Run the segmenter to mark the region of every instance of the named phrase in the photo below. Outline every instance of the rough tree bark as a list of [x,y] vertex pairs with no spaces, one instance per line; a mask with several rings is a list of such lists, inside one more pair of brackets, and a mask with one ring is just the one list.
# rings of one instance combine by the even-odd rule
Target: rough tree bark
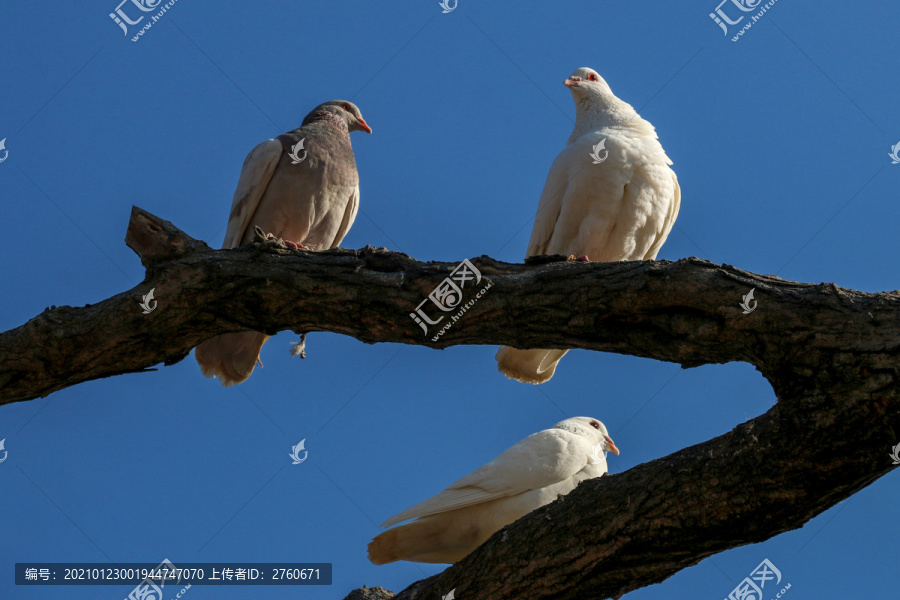
[[[770,411],[716,438],[614,476],[583,482],[574,492],[504,528],[466,558],[437,576],[415,583],[394,598],[438,599],[455,587],[457,598],[613,598],[665,578],[718,552],[794,529],[893,469],[888,453],[900,435],[900,293],[867,294],[827,284],[796,283],[691,258],[675,262],[571,263],[550,256],[526,265],[502,263],[486,257],[472,259],[490,288],[467,313],[434,343],[435,327],[426,336],[408,314],[451,272],[456,263],[422,263],[402,254],[372,248],[314,253],[286,249],[273,242],[251,244],[235,250],[214,250],[154,216],[135,207],[126,239],[147,268],[146,278],[139,286],[92,306],[49,308],[21,327],[0,334],[0,404],[30,399],[88,380],[180,361],[196,344],[218,333],[248,329],[274,333],[281,330],[338,332],[369,342],[396,342],[441,348],[457,344],[504,344],[520,347],[582,348],[628,354],[693,366],[741,360],[753,364],[772,385],[779,402]],[[756,311],[745,315],[737,303],[753,287],[758,304]],[[145,315],[137,304],[152,287],[159,306]],[[358,598],[384,593],[358,589]]]

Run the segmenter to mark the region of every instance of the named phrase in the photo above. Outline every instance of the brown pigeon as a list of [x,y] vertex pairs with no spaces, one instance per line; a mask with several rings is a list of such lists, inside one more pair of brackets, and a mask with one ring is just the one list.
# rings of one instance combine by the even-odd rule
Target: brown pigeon
[[[223,248],[234,248],[252,241],[256,226],[271,237],[283,239],[288,246],[317,251],[337,247],[353,225],[359,205],[359,180],[349,133],[353,131],[373,132],[356,106],[349,101],[335,100],[320,104],[306,116],[300,127],[256,146],[246,158],[232,203]],[[224,386],[241,383],[249,377],[259,359],[259,351],[269,336],[262,333],[247,331],[219,335],[198,345],[194,355],[206,377],[217,377]]]

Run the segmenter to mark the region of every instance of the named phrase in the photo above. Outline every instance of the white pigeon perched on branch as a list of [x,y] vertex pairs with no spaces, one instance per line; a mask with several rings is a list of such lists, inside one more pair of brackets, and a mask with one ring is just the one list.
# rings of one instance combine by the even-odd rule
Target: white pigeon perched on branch
[[[655,259],[673,226],[679,211],[681,194],[677,178],[651,124],[639,116],[632,106],[616,97],[603,79],[592,69],[580,68],[563,82],[572,92],[576,107],[575,125],[566,147],[556,158],[549,172],[540,200],[527,252],[527,257],[557,254],[601,262]],[[501,347],[497,353],[498,369],[509,377],[524,382],[538,384],[549,380],[567,350],[520,349]]]
[[[319,105],[306,116],[299,128],[257,145],[246,158],[232,202],[223,248],[235,248],[253,240],[256,226],[270,237],[281,238],[289,246],[317,251],[337,247],[353,225],[359,204],[359,179],[349,134],[353,131],[372,132],[356,105],[348,101],[334,100]],[[268,336],[262,333],[249,331],[223,334],[203,342],[195,349],[195,357],[204,375],[218,378],[223,385],[228,386],[247,380],[259,359],[259,353]]]
[[411,519],[416,520],[378,535],[368,546],[370,560],[377,565],[400,560],[435,563],[453,563],[461,559],[483,543],[495,532],[534,510],[573,490],[581,481],[602,476],[608,472],[605,452],[620,454],[602,422],[588,417],[574,417],[534,434],[515,444],[492,461],[454,483],[441,493],[402,512],[386,521],[382,526],[386,527]]

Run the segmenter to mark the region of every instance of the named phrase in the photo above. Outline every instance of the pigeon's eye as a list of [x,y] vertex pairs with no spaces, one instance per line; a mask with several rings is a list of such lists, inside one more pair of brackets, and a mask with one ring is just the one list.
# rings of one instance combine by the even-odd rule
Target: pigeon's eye
[[599,430],[600,427],[598,422],[596,421],[591,421],[590,424],[592,427]]
[[598,79],[597,75],[592,73],[588,75],[588,79],[591,81],[597,81]]
[[342,104],[342,108],[350,113],[351,109],[350,105],[345,103],[346,104]]

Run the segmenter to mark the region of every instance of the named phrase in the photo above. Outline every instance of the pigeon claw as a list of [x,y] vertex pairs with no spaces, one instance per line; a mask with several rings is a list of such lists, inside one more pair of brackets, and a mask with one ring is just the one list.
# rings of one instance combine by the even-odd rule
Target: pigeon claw
[[258,239],[262,238],[261,240],[274,242],[277,246],[295,249],[305,249],[307,248],[300,243],[280,238],[271,233],[267,233],[263,238],[263,233],[257,226],[257,230],[256,234]]
[[576,261],[581,262],[591,262],[587,255],[577,256],[573,254],[574,255],[569,255],[567,258],[567,262],[572,262]]
[[293,343],[291,345],[291,356],[293,357],[299,355],[301,359],[306,359],[305,348],[307,333],[303,333],[299,342]]

